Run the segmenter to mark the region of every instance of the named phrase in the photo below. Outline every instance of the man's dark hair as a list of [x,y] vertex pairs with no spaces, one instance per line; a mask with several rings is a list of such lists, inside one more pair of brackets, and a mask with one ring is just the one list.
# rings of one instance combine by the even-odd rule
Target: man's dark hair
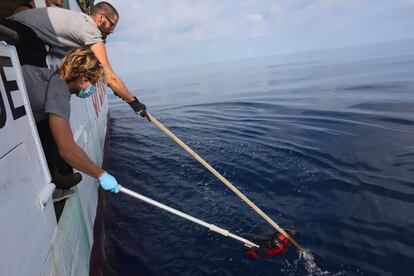
[[111,18],[117,17],[118,19],[119,17],[119,15],[117,11],[112,5],[107,2],[103,1],[103,2],[96,3],[92,9],[91,8],[90,15],[94,16],[100,13],[104,13],[107,16]]

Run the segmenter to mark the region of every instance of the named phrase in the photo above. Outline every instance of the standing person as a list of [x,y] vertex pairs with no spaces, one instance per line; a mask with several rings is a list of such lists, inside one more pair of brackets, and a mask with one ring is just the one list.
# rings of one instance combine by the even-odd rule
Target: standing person
[[[135,112],[143,117],[148,117],[146,113],[146,106],[140,102],[136,97],[132,95],[118,75],[113,70],[109,62],[104,42],[108,35],[114,32],[119,19],[119,15],[115,8],[110,4],[106,2],[98,2],[91,10],[89,15],[64,9],[56,8],[42,8],[27,10],[14,15],[0,23],[13,29],[20,34],[19,28],[29,27],[34,33],[44,44],[67,51],[72,48],[86,45],[90,48],[103,66],[108,77],[107,83],[114,92],[117,95],[127,102]],[[41,57],[38,51],[32,50],[25,44],[26,50],[33,53],[32,55],[45,60],[46,56],[43,52]],[[18,28],[12,28],[16,23],[22,25]],[[16,44],[16,47],[19,54],[19,49]],[[24,60],[20,60],[23,65]]]
[[[57,71],[46,68],[42,68],[30,65],[22,65],[22,71],[25,82],[33,85],[27,86],[27,91],[35,120],[37,125],[45,123],[49,125],[52,136],[56,144],[60,156],[70,165],[74,168],[87,174],[97,179],[102,187],[115,193],[119,192],[119,186],[115,178],[91,161],[85,152],[78,146],[74,140],[72,131],[69,123],[69,119],[71,110],[70,105],[70,99],[71,95],[75,94],[82,98],[88,97],[95,92],[95,83],[98,81],[105,81],[105,74],[103,68],[91,50],[87,47],[72,49],[63,59]],[[54,145],[44,145],[45,156],[54,151],[50,147]],[[52,160],[48,159],[49,167]]]

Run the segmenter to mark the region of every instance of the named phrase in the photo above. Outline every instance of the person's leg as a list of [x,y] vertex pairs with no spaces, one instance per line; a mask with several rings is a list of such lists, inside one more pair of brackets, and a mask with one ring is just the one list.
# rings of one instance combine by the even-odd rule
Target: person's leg
[[38,130],[39,136],[42,146],[46,159],[51,174],[52,180],[58,173],[58,169],[55,161],[53,160],[56,160],[57,152],[57,148],[52,135],[50,131],[48,120],[43,121],[36,124]]
[[50,129],[48,119],[38,123],[37,127],[39,135],[45,155],[50,172],[51,173],[52,181],[56,186],[57,188],[64,189],[68,189],[76,185],[81,181],[82,177],[80,173],[73,173],[73,169],[59,156],[58,150]]

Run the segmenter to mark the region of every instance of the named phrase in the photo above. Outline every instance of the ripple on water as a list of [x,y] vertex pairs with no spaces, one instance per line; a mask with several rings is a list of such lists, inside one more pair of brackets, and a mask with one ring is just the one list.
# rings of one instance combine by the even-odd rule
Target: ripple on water
[[[345,73],[351,65],[338,61],[338,55],[331,59],[309,58],[307,65],[295,60],[282,62],[258,61],[253,70],[241,69],[226,76],[240,81],[227,81],[224,74],[217,72],[205,79],[195,77],[189,82],[190,70],[182,77],[174,76],[168,92],[154,80],[147,85],[146,103],[157,118],[227,178],[283,227],[298,226],[299,231],[294,238],[310,252],[301,258],[293,248],[285,255],[259,262],[247,259],[240,243],[209,232],[205,229],[124,196],[109,197],[112,254],[119,255],[117,269],[124,276],[141,270],[147,275],[203,275],[207,274],[230,275],[354,275],[385,274],[406,275],[412,271],[414,255],[414,219],[412,215],[414,199],[414,149],[412,145],[414,128],[412,82],[408,78],[410,66],[389,56],[385,59],[364,58],[357,62],[352,54],[354,72]],[[154,126],[132,115],[128,107],[112,99],[111,104],[109,171],[125,186],[159,201],[236,233],[271,233],[273,229],[220,182]],[[378,68],[363,75],[358,74],[368,68]],[[298,82],[290,83],[289,75]]]

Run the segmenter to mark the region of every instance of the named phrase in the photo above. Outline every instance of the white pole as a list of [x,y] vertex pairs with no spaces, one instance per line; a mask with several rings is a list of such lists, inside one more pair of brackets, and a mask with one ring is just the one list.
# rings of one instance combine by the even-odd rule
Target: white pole
[[223,229],[212,224],[207,223],[201,220],[184,213],[161,203],[144,196],[133,191],[123,187],[120,184],[120,192],[124,193],[130,196],[140,200],[157,207],[167,211],[183,218],[203,226],[210,230],[243,242],[246,246],[251,247],[256,246],[254,247],[259,247],[258,245],[248,240],[236,235],[231,233],[227,230]]

